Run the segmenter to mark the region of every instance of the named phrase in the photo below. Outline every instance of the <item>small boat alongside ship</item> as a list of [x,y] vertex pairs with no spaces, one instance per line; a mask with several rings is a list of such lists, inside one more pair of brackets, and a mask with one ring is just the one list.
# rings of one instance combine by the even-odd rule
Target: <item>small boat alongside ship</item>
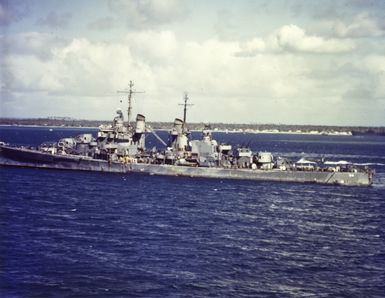
[[[14,146],[0,142],[0,165],[52,169],[122,173],[142,173],[152,175],[180,176],[210,178],[312,183],[345,185],[352,186],[368,186],[373,183],[374,171],[367,167],[362,167],[346,162],[335,162],[320,160],[308,160],[303,158],[295,162],[282,158],[275,158],[271,152],[252,152],[250,148],[239,146],[235,148],[230,144],[218,143],[212,136],[211,130],[207,125],[202,132],[202,138],[198,140],[191,140],[189,131],[186,124],[186,114],[188,98],[186,93],[184,100],[184,120],[176,118],[170,132],[168,143],[161,139],[152,128],[147,125],[145,116],[138,114],[133,124],[130,120],[132,107],[133,83],[130,82],[128,93],[128,105],[127,122],[124,121],[123,112],[119,109],[111,124],[100,126],[96,138],[91,134],[81,134],[74,138],[65,138],[53,143],[45,143],[37,148]],[[163,150],[154,148],[150,150],[146,149],[145,138],[148,133],[152,133],[167,148]]]

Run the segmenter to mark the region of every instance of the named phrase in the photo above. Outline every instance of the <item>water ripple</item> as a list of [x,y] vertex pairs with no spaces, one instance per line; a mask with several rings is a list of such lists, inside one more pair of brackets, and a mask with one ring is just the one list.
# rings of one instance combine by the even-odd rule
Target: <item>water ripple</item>
[[90,296],[109,297],[367,297],[383,297],[385,274],[385,194],[384,171],[379,169],[374,187],[363,188],[286,183],[211,180],[174,177],[69,172],[26,169],[0,168],[0,262],[0,297],[79,297]]

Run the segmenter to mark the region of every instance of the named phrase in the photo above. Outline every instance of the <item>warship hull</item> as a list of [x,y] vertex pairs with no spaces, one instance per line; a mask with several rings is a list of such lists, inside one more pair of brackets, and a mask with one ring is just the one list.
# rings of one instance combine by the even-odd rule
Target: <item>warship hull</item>
[[6,166],[29,167],[36,168],[87,171],[107,172],[114,173],[140,173],[152,175],[199,177],[204,178],[227,179],[270,181],[307,183],[334,184],[353,186],[371,186],[373,178],[371,173],[361,172],[345,172],[282,170],[278,169],[267,170],[257,169],[248,169],[212,167],[199,167],[137,163],[129,163],[115,162],[75,155],[61,155],[48,153],[30,149],[5,146],[0,146],[0,166]]

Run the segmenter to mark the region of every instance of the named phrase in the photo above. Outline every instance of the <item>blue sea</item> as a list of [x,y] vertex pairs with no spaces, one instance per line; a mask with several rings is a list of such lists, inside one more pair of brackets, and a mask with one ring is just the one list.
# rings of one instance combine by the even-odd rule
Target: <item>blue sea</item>
[[[0,172],[0,297],[385,297],[385,137],[367,136],[324,136],[269,134],[236,134],[214,133],[216,139],[234,144],[248,145],[255,151],[271,151],[275,155],[296,159],[304,157],[346,160],[374,168],[377,173],[373,187],[347,187],[343,186],[149,176],[137,174],[116,174],[1,167]],[[16,144],[36,146],[41,143],[96,130],[40,127],[0,127],[0,140]],[[159,145],[154,137],[147,136],[148,148]],[[161,137],[166,137],[166,132],[160,132]]]

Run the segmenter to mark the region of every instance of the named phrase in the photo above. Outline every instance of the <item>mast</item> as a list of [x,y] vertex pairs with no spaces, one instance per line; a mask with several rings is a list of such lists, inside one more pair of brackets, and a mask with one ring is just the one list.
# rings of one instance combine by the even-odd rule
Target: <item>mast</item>
[[189,98],[188,99],[188,94],[186,91],[184,97],[184,102],[183,104],[179,104],[179,105],[183,105],[184,106],[184,110],[183,125],[183,131],[185,131],[186,119],[187,110],[187,106],[193,106],[193,104],[189,104],[187,103]]
[[132,108],[132,94],[137,93],[144,93],[144,91],[133,91],[133,88],[134,84],[130,79],[129,86],[129,90],[119,90],[116,92],[121,93],[127,93],[128,95],[128,102],[127,117],[128,127],[130,127],[131,114]]

